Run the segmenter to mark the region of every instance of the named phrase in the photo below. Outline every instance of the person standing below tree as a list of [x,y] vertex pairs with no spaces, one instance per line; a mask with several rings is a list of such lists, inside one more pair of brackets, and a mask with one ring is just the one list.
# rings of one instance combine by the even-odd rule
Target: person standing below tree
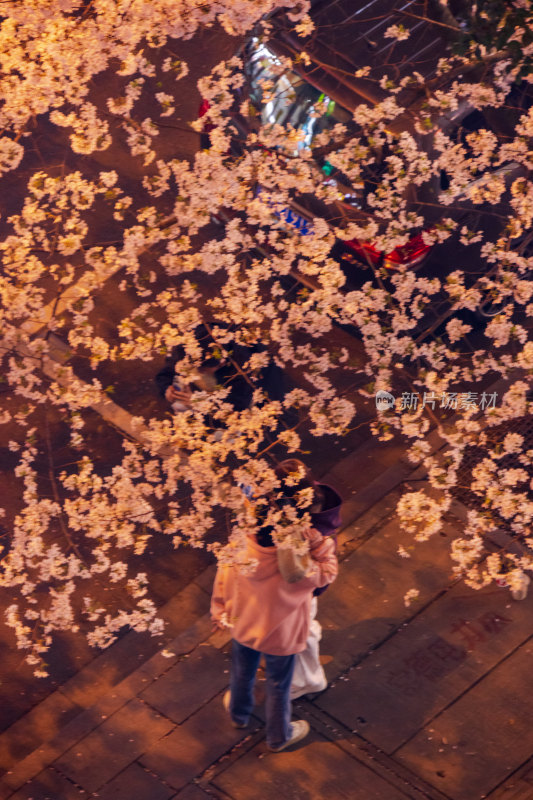
[[310,627],[312,595],[315,589],[331,583],[337,575],[338,568],[334,542],[311,527],[303,535],[309,546],[309,565],[306,576],[291,584],[282,577],[278,564],[277,549],[271,535],[273,528],[264,525],[258,533],[247,537],[247,558],[256,562],[255,570],[245,573],[236,565],[218,565],[211,602],[211,615],[215,625],[232,629],[232,660],[230,690],[224,695],[224,704],[235,727],[246,727],[254,705],[253,689],[261,654],[266,658],[266,736],[268,749],[278,752],[304,738],[309,733],[309,724],[303,720],[291,721],[290,691],[296,654],[305,650]]
[[188,355],[184,346],[178,345],[167,358],[164,366],[154,378],[160,394],[170,403],[175,413],[191,407],[191,401],[195,391],[211,392],[220,387],[230,389],[226,400],[237,412],[251,407],[254,389],[261,388],[269,399],[281,401],[285,394],[283,371],[267,355],[265,366],[258,370],[256,377],[249,375],[246,366],[251,356],[257,353],[266,353],[266,348],[258,344],[248,347],[231,342],[220,346],[213,337],[213,328],[224,328],[224,325],[203,323],[195,328],[194,335],[201,351],[201,362],[195,371],[195,378],[188,383],[176,375],[176,368]]

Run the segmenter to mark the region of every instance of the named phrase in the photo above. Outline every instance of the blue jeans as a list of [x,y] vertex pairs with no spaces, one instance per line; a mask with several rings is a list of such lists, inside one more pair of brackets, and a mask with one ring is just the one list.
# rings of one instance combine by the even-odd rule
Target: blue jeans
[[[290,690],[294,666],[295,655],[279,656],[264,654],[266,662],[266,738],[268,746],[276,748],[286,743],[291,737],[291,713]],[[232,640],[232,659],[230,689],[231,693],[230,712],[233,721],[241,725],[247,724],[254,705],[253,690],[261,653]]]

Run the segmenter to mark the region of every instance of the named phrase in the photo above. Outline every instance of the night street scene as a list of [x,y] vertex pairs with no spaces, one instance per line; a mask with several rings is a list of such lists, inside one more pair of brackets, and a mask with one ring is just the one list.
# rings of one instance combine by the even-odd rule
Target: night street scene
[[0,472],[0,800],[533,800],[533,87],[533,13],[530,0],[195,0],[3,0],[0,4]]

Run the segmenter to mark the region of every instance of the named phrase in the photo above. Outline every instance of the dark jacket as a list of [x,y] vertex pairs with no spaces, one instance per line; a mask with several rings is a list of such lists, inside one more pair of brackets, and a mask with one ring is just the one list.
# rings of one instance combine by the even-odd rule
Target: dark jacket
[[[336,532],[341,523],[340,507],[341,509],[342,499],[336,490],[331,486],[324,484],[317,484],[324,494],[324,499],[323,508],[319,511],[311,513],[311,520],[312,526],[324,536],[329,536],[333,538],[335,542],[335,550],[337,545]],[[314,590],[313,595],[318,596],[327,589],[327,585]]]
[[[242,411],[250,406],[254,389],[261,388],[271,400],[282,400],[285,394],[283,371],[272,360],[260,371],[256,385],[249,382],[236,368],[230,361],[220,366],[214,373],[217,382],[220,386],[231,389],[226,401],[237,411]],[[166,360],[164,367],[156,374],[155,379],[160,395],[164,397],[167,389],[174,381],[176,364],[183,356],[183,348],[177,346]],[[231,357],[239,367],[243,366],[254,352],[261,352],[263,348],[259,345],[253,348],[249,348],[238,345],[233,345],[231,353]]]

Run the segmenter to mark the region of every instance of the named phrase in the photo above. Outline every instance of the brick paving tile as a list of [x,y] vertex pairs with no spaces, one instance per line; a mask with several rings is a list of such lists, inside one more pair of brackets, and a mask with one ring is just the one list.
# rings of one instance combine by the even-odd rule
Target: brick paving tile
[[43,742],[52,738],[62,726],[66,724],[82,710],[79,706],[73,703],[59,692],[55,692],[45,699],[8,729],[0,735],[0,769],[7,770],[18,761],[24,758]]
[[167,736],[156,743],[139,758],[141,764],[164,780],[176,789],[181,789],[237,743],[248,735],[248,729],[240,730],[233,728],[222,705],[222,698],[220,694]]
[[459,583],[380,647],[316,702],[318,706],[390,754],[416,733],[425,724],[496,665],[503,658],[533,633],[533,595],[519,603],[510,603],[507,591],[491,588],[476,592]]
[[150,774],[137,763],[133,763],[111,781],[98,791],[98,800],[168,800],[173,795],[175,790],[165,785],[156,777]]
[[57,761],[55,766],[67,776],[88,790],[94,792],[110,780],[158,740],[173,728],[173,723],[162,717],[138,699],[134,699],[123,707],[86,737],[78,742]]
[[180,661],[142,693],[141,698],[175,722],[181,723],[203,704],[210,700],[228,684],[230,662],[227,656],[211,646],[200,646],[191,656]]
[[14,794],[11,795],[10,800],[89,800],[89,795],[83,790],[76,786],[52,768],[48,768],[31,781],[25,785]]
[[531,756],[533,741],[530,722],[533,718],[533,696],[531,692],[531,665],[533,657],[533,640],[518,649],[401,748],[395,755],[430,783],[435,785],[456,800],[478,800],[499,784]]
[[297,800],[316,800],[320,798],[355,800],[409,800],[409,794],[402,792],[331,742],[312,732],[310,736],[294,749],[275,754],[267,752],[264,743],[259,744],[236,761],[226,770],[216,775],[211,781],[214,786],[226,793],[234,800],[249,800],[252,796],[265,800],[278,800],[282,798],[293,798]]

